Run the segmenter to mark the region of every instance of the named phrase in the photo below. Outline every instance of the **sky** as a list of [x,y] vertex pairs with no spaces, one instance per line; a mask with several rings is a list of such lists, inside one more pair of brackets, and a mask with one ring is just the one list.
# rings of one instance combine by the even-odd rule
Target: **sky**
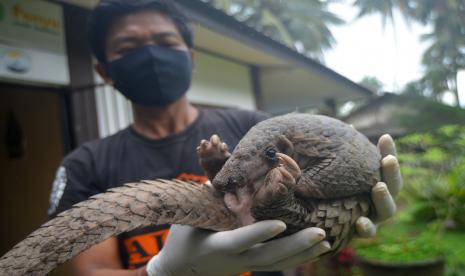
[[[424,51],[428,46],[428,42],[420,42],[420,35],[428,32],[428,28],[412,22],[406,23],[400,14],[395,14],[395,26],[389,20],[384,27],[380,15],[367,16],[356,20],[357,9],[351,7],[347,4],[334,3],[330,5],[330,10],[346,20],[346,25],[331,27],[332,31],[337,43],[333,49],[326,52],[325,57],[326,66],[332,69],[355,82],[359,82],[364,76],[375,76],[384,84],[384,91],[391,92],[399,92],[405,84],[422,76],[421,56]],[[460,72],[459,77],[459,91],[461,95],[461,103],[465,108],[465,72]],[[450,95],[445,97],[446,102],[453,103],[453,99]]]

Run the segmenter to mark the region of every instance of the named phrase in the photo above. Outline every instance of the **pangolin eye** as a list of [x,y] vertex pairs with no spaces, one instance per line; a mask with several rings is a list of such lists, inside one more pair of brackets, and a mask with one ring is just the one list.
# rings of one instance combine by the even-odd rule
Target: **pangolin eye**
[[276,155],[277,151],[273,148],[268,148],[267,150],[266,148],[265,154],[266,158],[270,160],[271,161],[276,161]]

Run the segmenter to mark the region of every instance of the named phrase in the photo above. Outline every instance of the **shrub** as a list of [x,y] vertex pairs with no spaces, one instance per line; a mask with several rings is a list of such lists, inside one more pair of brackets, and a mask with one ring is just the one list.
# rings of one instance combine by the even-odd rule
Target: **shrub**
[[399,148],[399,156],[405,185],[400,197],[407,203],[409,214],[422,222],[440,222],[444,227],[449,228],[465,230],[465,175],[465,127],[457,126],[448,126],[419,134],[413,134],[402,138],[397,141]]

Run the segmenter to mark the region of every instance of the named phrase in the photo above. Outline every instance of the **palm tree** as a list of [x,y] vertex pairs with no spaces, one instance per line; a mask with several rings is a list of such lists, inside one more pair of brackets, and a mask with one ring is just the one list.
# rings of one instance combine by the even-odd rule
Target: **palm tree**
[[335,40],[329,28],[329,25],[339,25],[345,22],[334,14],[328,11],[326,1],[312,0],[207,0],[203,0],[233,16],[239,20],[260,31],[266,35],[298,51],[321,61],[323,57],[324,50],[329,49],[334,45]]
[[380,93],[381,93],[384,87],[384,84],[377,78],[373,76],[366,76],[364,77],[357,83],[375,92]]
[[430,95],[439,96],[447,91],[451,91],[455,96],[457,107],[460,103],[457,87],[457,75],[458,71],[465,68],[465,0],[355,0],[354,5],[360,9],[359,17],[366,15],[376,13],[381,15],[384,23],[388,20],[394,21],[393,12],[397,8],[407,20],[413,20],[425,25],[431,25],[432,31],[422,36],[423,40],[430,43],[430,45],[423,55],[422,62],[425,68],[424,76],[419,81],[419,85],[410,85],[409,88],[415,87],[423,89],[423,94]]

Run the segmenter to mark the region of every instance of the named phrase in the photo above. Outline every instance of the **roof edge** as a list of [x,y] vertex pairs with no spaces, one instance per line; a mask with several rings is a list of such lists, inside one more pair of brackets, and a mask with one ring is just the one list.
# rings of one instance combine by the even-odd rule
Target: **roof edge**
[[268,37],[251,27],[220,10],[215,8],[210,5],[199,0],[174,0],[185,12],[192,21],[197,22],[219,33],[227,34],[240,41],[244,41],[258,49],[263,49],[269,53],[277,56],[289,61],[300,65],[304,68],[308,70],[316,71],[329,77],[336,81],[350,86],[367,96],[376,96],[373,91],[350,80],[344,76],[312,59],[295,51],[288,47]]

